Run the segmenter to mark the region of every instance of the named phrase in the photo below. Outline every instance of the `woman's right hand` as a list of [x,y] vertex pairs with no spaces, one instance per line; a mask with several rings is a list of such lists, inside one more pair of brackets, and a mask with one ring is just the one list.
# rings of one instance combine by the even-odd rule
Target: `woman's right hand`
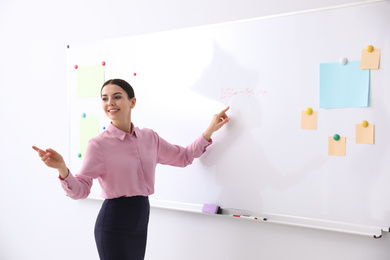
[[65,179],[68,175],[68,170],[62,156],[57,152],[54,150],[50,148],[45,150],[43,150],[35,146],[32,146],[33,149],[38,152],[38,154],[42,161],[49,167],[54,168],[58,170],[60,174],[62,179]]

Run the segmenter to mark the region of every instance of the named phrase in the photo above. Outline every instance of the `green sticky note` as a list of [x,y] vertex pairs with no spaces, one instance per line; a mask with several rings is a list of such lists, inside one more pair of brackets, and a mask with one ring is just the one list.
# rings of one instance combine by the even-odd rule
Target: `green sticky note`
[[99,133],[99,117],[97,116],[88,116],[84,118],[80,118],[80,149],[81,157],[83,158],[85,154],[86,149],[88,142],[91,138],[96,137]]
[[105,73],[103,65],[92,65],[90,66],[79,66],[77,70],[77,97],[100,97],[100,90],[105,81]]

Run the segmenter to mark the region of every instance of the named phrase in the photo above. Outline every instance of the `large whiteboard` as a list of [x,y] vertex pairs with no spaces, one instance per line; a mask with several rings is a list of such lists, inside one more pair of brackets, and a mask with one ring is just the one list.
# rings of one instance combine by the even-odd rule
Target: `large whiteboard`
[[[68,54],[71,123],[70,166],[72,172],[76,173],[82,161],[77,156],[79,144],[79,117],[84,112],[102,117],[102,125],[107,123],[101,113],[100,98],[76,98],[76,78],[74,65],[94,65],[106,61],[105,78],[124,78],[134,87],[137,100],[132,119],[135,126],[152,128],[169,142],[185,146],[200,136],[207,127],[213,115],[229,105],[231,121],[227,126],[213,136],[214,143],[202,157],[186,169],[159,165],[156,174],[156,192],[151,198],[199,204],[214,203],[226,208],[231,208],[385,227],[390,227],[390,101],[390,3],[382,2],[249,20],[142,35],[70,47]],[[369,44],[382,50],[379,70],[370,70],[370,89],[369,108],[319,109],[319,63],[338,62],[341,57],[359,61],[362,50]],[[355,144],[355,125],[363,120],[375,124],[375,145]],[[347,138],[346,156],[327,156],[328,136],[338,133]],[[300,130],[301,111],[310,106],[318,113],[318,130]],[[95,196],[99,189],[94,189],[91,196]]]

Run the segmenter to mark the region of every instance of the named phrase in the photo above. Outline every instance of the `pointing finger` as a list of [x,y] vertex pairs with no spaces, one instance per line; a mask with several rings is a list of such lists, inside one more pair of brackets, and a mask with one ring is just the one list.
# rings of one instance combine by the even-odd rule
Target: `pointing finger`
[[223,118],[224,119],[228,118],[228,115],[227,117],[226,113],[229,109],[230,108],[228,105],[228,107],[221,111],[218,115],[218,116]]
[[42,157],[46,152],[43,150],[35,146],[31,147],[36,151],[37,151],[39,156]]
[[230,108],[228,105],[228,107],[221,111],[220,113],[221,115],[226,113],[229,109]]

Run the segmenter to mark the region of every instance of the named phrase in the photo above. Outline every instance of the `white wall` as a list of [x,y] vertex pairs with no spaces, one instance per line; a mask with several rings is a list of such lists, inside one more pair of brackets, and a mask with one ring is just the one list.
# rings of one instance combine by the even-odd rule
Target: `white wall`
[[[202,0],[192,1],[168,0],[164,1],[118,0],[111,1],[95,0],[84,0],[52,1],[46,0],[28,1],[0,0],[0,109],[2,117],[0,140],[1,187],[0,192],[0,260],[40,259],[73,260],[98,259],[93,236],[93,227],[101,202],[92,200],[74,201],[66,197],[60,187],[55,171],[44,167],[30,145],[56,148],[68,161],[68,113],[66,75],[66,46],[131,35],[201,25],[352,2],[347,0],[258,1],[254,0]],[[390,259],[390,237],[387,233],[379,241],[372,238],[271,224],[257,223],[243,220],[178,212],[153,208],[151,214],[147,259],[153,260],[232,259]]]

